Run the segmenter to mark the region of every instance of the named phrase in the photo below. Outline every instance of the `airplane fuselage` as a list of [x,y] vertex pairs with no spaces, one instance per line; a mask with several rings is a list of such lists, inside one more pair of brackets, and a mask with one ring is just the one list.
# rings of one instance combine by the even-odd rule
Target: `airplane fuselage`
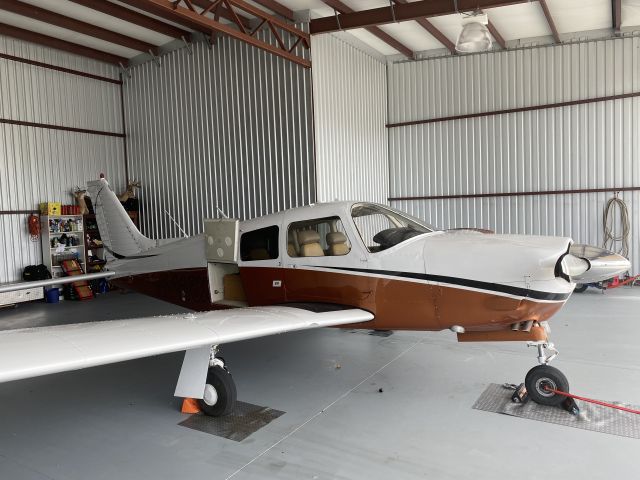
[[[468,332],[506,330],[520,322],[547,320],[563,306],[573,290],[573,284],[556,274],[558,259],[568,251],[571,240],[567,238],[484,234],[470,231],[426,231],[384,249],[370,248],[351,216],[352,204],[343,202],[295,209],[243,222],[240,227],[240,257],[237,264],[245,297],[249,306],[259,306],[301,303],[333,304],[364,309],[374,314],[376,319],[362,327],[379,329],[440,330],[460,325]],[[196,310],[228,308],[227,304],[211,303],[206,263],[192,268],[149,272],[119,279],[118,284]],[[326,240],[338,227],[347,247],[335,254]],[[205,236],[176,242],[163,247],[179,251],[181,241],[204,246]],[[302,245],[300,239],[313,230],[316,241]],[[154,262],[144,258],[139,262]]]

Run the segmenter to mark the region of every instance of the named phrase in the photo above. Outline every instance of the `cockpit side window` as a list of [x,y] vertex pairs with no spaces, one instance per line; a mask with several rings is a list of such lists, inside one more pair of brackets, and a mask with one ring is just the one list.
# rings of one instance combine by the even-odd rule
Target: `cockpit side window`
[[347,236],[343,225],[339,217],[325,217],[327,218],[314,219],[296,222],[289,225],[287,235],[287,253],[289,257],[307,257],[340,256],[348,254],[351,249],[351,244]]
[[352,207],[352,218],[366,248],[371,252],[377,252],[394,246],[418,235],[434,231],[434,228],[408,216],[389,208],[374,204],[357,204]]

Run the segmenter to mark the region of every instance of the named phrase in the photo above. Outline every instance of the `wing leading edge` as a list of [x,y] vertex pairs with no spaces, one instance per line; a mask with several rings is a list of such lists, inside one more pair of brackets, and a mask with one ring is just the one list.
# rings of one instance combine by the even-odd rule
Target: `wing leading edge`
[[0,382],[4,382],[107,364],[162,354],[193,349],[293,331],[363,322],[373,319],[373,315],[363,310],[351,309],[318,313],[293,307],[275,306],[213,311],[200,313],[140,318],[4,331],[0,333]]

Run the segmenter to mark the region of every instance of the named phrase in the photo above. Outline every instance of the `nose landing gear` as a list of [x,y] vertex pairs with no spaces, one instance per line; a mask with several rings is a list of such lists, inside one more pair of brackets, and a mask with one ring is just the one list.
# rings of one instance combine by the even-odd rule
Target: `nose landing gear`
[[[547,364],[558,355],[558,351],[553,344],[546,341],[540,341],[536,342],[528,342],[526,346],[533,346],[537,347],[539,365],[529,370],[525,378],[525,386],[530,398],[538,404],[550,406],[559,406],[565,401],[564,397],[553,392],[552,390],[557,390],[565,392],[569,392],[569,383],[565,375],[558,369]],[[548,350],[552,354],[547,354]]]

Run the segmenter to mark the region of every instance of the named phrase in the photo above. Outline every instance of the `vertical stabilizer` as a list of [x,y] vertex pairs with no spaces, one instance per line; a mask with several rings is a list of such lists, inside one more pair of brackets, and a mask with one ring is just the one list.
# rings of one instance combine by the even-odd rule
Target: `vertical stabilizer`
[[100,234],[103,242],[108,251],[115,256],[120,258],[139,254],[157,246],[157,242],[142,235],[129,216],[115,194],[111,189],[105,178],[94,181],[90,181],[87,185],[89,195],[92,201]]

